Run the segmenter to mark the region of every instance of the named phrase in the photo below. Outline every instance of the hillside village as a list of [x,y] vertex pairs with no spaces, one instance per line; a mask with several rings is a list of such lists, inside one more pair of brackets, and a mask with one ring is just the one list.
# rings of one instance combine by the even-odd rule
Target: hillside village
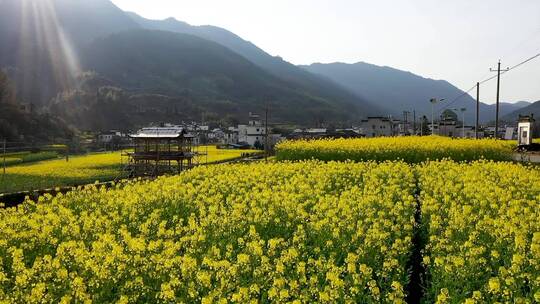
[[[274,131],[283,129],[279,126],[266,121],[258,114],[249,112],[246,119],[247,123],[225,128],[221,127],[211,127],[203,123],[194,122],[177,124],[165,123],[154,125],[158,127],[176,127],[184,129],[194,135],[194,143],[197,145],[216,144],[224,148],[241,149],[257,149],[264,150],[267,143],[271,150],[280,142],[286,139],[354,138],[361,138],[405,136],[416,136],[436,135],[454,138],[493,138],[495,133],[495,127],[491,125],[480,126],[477,133],[475,126],[464,123],[459,118],[458,113],[451,110],[444,110],[439,119],[431,123],[425,116],[420,119],[410,116],[408,112],[404,113],[402,119],[380,116],[371,116],[363,119],[359,125],[348,128],[332,128],[328,127],[308,128],[296,128],[280,133]],[[99,133],[93,138],[89,139],[87,143],[106,148],[113,149],[129,145],[131,132],[114,130]],[[507,123],[499,127],[497,138],[508,140],[518,140],[518,122],[513,124]],[[533,137],[540,135],[540,127],[534,117],[526,115],[522,118],[526,120],[530,118],[534,127]]]

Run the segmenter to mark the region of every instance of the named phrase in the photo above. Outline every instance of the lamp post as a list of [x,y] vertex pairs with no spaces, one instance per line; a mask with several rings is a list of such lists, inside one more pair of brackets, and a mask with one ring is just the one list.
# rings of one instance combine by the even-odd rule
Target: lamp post
[[[432,106],[431,121],[431,133],[433,136],[434,132],[434,105],[440,101],[436,99],[438,98],[431,98],[430,101]],[[441,99],[440,102],[444,101],[446,99]]]

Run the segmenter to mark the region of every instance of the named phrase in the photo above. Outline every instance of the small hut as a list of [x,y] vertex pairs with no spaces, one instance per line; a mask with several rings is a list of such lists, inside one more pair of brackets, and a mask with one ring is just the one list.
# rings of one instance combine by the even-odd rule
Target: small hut
[[197,154],[194,150],[193,145],[194,136],[187,132],[186,128],[175,126],[169,127],[159,127],[143,128],[136,134],[130,136],[134,142],[134,150],[126,154],[129,159],[127,169],[130,176],[156,176],[168,173],[178,173],[193,166],[195,158]]
[[518,145],[521,146],[525,146],[532,145],[533,143],[533,129],[535,120],[534,119],[533,114],[526,116],[519,115],[518,128]]

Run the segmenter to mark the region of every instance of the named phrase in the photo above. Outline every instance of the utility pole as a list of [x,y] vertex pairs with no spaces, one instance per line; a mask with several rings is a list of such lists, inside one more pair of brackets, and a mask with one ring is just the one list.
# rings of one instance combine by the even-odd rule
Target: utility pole
[[446,99],[437,100],[437,98],[431,98],[430,101],[432,105],[431,122],[431,135],[434,135],[434,106],[436,103],[444,101]]
[[268,105],[266,105],[265,112],[265,162],[269,161],[268,160],[268,155],[269,151],[268,142]]
[[7,141],[8,140],[4,139],[3,144],[3,174],[5,178],[6,170],[6,153],[7,145]]
[[407,135],[409,120],[408,122],[410,111],[404,111],[403,114],[404,114],[403,131],[403,135]]
[[476,113],[475,132],[475,139],[479,139],[479,132],[478,134],[479,126],[479,113],[480,95],[480,84],[481,83],[477,82],[477,86],[476,105]]
[[466,108],[462,108],[460,109],[462,113],[462,138],[465,138],[465,114]]
[[434,135],[434,106],[437,102],[437,99],[435,98],[434,98],[430,99],[430,100],[432,107],[431,111],[432,109],[431,118],[431,135]]
[[[498,137],[499,114],[500,100],[500,84],[501,66],[501,62],[499,59],[497,71],[493,69],[489,68],[491,72],[497,72],[497,84],[496,103],[496,114],[495,129],[495,133],[494,138],[497,139]],[[509,68],[506,69],[502,71],[505,72],[509,70]]]
[[416,130],[416,113],[414,108],[413,111],[413,135],[415,136],[417,135]]

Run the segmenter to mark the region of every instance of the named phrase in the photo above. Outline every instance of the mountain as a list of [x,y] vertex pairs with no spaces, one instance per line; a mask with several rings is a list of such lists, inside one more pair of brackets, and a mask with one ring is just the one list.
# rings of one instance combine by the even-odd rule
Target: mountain
[[73,83],[76,74],[80,72],[78,65],[78,51],[93,39],[121,31],[140,27],[108,0],[1,0],[0,5],[0,68],[5,69],[15,83],[19,97],[26,102],[41,105],[46,103],[59,91],[70,87]]
[[[422,115],[431,116],[431,105],[429,101],[432,98],[447,99],[442,103],[438,104],[435,109],[437,113],[446,108],[468,108],[465,115],[466,123],[471,124],[475,121],[476,101],[468,94],[462,96],[464,92],[448,82],[443,80],[435,80],[419,76],[412,73],[388,67],[359,62],[354,64],[337,63],[325,64],[318,63],[301,67],[308,71],[327,77],[367,100],[373,101],[387,109],[388,113],[401,116],[403,111],[409,111],[416,110],[417,116]],[[480,122],[488,122],[495,119],[495,105],[480,103]],[[527,104],[523,102],[516,104],[501,103],[500,110],[500,116],[505,115]],[[462,97],[454,101],[458,96]]]
[[519,109],[502,117],[503,120],[509,122],[514,122],[518,120],[520,114],[521,115],[528,115],[532,114],[534,115],[536,120],[540,122],[540,101],[535,101],[537,102],[531,103],[527,106]]
[[[517,111],[528,106],[532,104],[531,102],[523,101],[519,101],[514,103],[504,102],[500,102],[500,107],[501,115],[504,116],[516,111]],[[495,108],[495,104],[491,104],[492,108]]]
[[121,130],[133,130],[139,127],[147,125],[152,122],[170,121],[174,122],[187,121],[192,117],[200,116],[202,110],[183,97],[172,98],[164,95],[129,92],[116,86],[110,81],[101,77],[94,72],[86,72],[78,78],[78,89],[60,94],[56,97],[50,107],[51,112],[55,113],[64,118],[70,123],[77,126],[78,130],[93,131],[107,131],[112,129]]
[[[153,96],[160,95],[168,97],[173,107],[175,99],[179,101],[177,111],[183,111],[182,103],[188,103],[190,111],[200,111],[193,119],[200,119],[202,111],[211,116],[222,116],[231,115],[238,118],[243,117],[250,111],[261,112],[268,103],[274,121],[301,123],[316,123],[323,118],[333,121],[345,121],[353,119],[358,111],[356,104],[343,101],[330,101],[300,89],[296,86],[269,73],[224,46],[192,35],[152,30],[131,30],[96,39],[80,53],[81,65],[82,69],[94,72],[100,77],[111,82],[100,87],[115,87],[121,90],[116,101],[130,99],[135,95],[148,94]],[[123,118],[123,111],[132,112],[136,109],[127,102],[123,108],[121,103],[116,102],[114,107],[100,103],[96,97],[95,103],[87,103],[80,109],[88,109],[88,114],[106,110],[108,119],[113,120],[115,116]],[[55,102],[55,111],[77,113],[74,117],[81,116],[76,110],[62,111],[63,102],[70,108],[73,103],[78,104],[71,98],[57,98]],[[75,96],[75,100],[82,99],[88,101],[88,96],[95,96],[97,92],[82,88],[83,94],[68,92],[62,96]],[[134,127],[134,121],[128,121],[121,127],[125,128]],[[144,123],[148,123],[161,116],[148,116]]]
[[318,76],[281,59],[283,58],[271,56],[267,53],[252,43],[243,39],[235,34],[225,29],[213,26],[192,26],[187,23],[171,18],[163,20],[154,20],[146,19],[134,13],[127,13],[136,23],[145,28],[150,29],[176,32],[180,33],[189,34],[218,43],[237,53],[275,76],[314,96],[318,96],[331,101],[344,101],[356,104],[359,109],[362,116],[373,114],[382,114],[384,111],[376,104],[370,102],[353,94],[338,84],[325,77]]
[[5,139],[10,142],[25,140],[31,142],[36,142],[70,138],[73,134],[64,122],[58,117],[33,111],[32,107],[23,106],[18,103],[14,88],[6,74],[0,70],[0,138]]
[[[378,107],[369,103],[328,79],[314,75],[267,53],[225,29],[209,26],[196,27],[171,19],[154,22],[123,12],[109,0],[1,0],[0,5],[0,65],[14,81],[21,101],[43,107],[50,105],[51,99],[59,112],[63,100],[70,100],[69,96],[89,101],[78,111],[72,107],[78,103],[68,104],[65,114],[80,114],[96,104],[87,100],[97,92],[86,92],[80,87],[79,76],[94,70],[95,76],[111,82],[104,89],[111,87],[121,90],[127,96],[166,96],[167,103],[182,100],[193,105],[194,119],[199,119],[201,112],[219,117],[242,117],[251,109],[261,110],[263,104],[270,103],[275,118],[283,121],[310,124],[325,122],[346,122],[379,112]],[[94,108],[94,114],[106,109]],[[112,114],[106,113],[109,120]],[[114,110],[121,108],[120,103]]]
[[48,1],[54,4],[54,8],[59,21],[65,30],[68,37],[76,46],[85,45],[97,38],[106,36],[115,33],[128,30],[141,28],[140,26],[109,0],[32,0],[35,1]]

